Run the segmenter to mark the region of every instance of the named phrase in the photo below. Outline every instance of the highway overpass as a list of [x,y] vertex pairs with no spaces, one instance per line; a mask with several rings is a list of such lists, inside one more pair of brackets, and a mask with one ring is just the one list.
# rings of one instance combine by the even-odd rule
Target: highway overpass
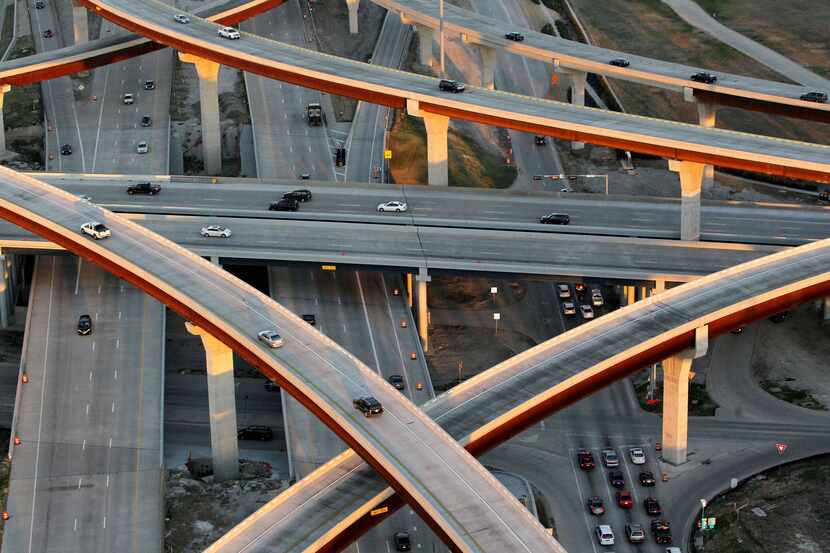
[[[36,180],[0,167],[0,216],[64,247],[138,287],[221,341],[310,409],[403,494],[418,513],[455,551],[564,551],[526,510],[478,463],[416,407],[369,368],[286,309],[213,264],[132,222]],[[370,394],[382,402],[386,412],[381,417],[365,418],[351,406],[352,398]],[[113,237],[97,242],[79,233],[80,226],[91,219],[104,222],[113,232]],[[287,342],[283,348],[270,349],[255,338],[262,328],[277,328]]]
[[746,134],[592,109],[472,87],[460,95],[439,92],[435,79],[375,66],[302,49],[242,33],[242,40],[230,41],[217,36],[218,26],[197,18],[187,25],[179,25],[172,20],[176,12],[173,8],[151,0],[140,4],[126,0],[81,0],[92,10],[115,23],[199,59],[240,69],[286,82],[407,110],[413,115],[424,117],[428,125],[435,125],[436,141],[429,161],[432,166],[446,165],[446,143],[440,137],[443,118],[454,118],[649,154],[691,164],[706,164],[824,182],[830,181],[830,147]]
[[[799,303],[830,295],[830,239],[765,257],[710,275],[610,313],[546,341],[470,379],[424,405],[424,411],[476,456],[481,454],[555,412],[621,378],[688,348],[694,348],[698,329],[706,328],[711,338]],[[208,549],[210,553],[227,553],[239,551],[280,553],[336,550],[382,520],[387,514],[372,516],[370,511],[387,506],[391,513],[403,502],[351,451],[333,460],[255,513]]]

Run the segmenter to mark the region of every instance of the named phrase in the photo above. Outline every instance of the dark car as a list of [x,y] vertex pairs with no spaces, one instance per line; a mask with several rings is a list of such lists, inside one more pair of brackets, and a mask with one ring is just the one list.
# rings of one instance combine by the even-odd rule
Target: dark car
[[581,300],[584,296],[587,290],[587,288],[585,284],[581,282],[576,282],[578,283],[574,283],[574,289],[576,293],[578,298]]
[[592,515],[599,516],[605,513],[605,508],[603,502],[601,498],[596,496],[588,499],[587,502],[588,510]]
[[140,182],[129,186],[128,185],[127,192],[130,195],[141,194],[154,195],[158,194],[161,190],[161,184],[154,184],[150,182]]
[[35,8],[38,9],[43,9],[45,6],[45,2],[41,1],[43,0],[39,0],[35,2]]
[[659,503],[656,499],[651,497],[644,498],[643,504],[646,511],[649,516],[659,516],[663,513]]
[[271,428],[266,426],[251,425],[238,430],[237,437],[241,440],[258,440],[265,441],[273,439],[273,434]]
[[454,80],[442,79],[439,83],[439,90],[448,92],[457,93],[461,93],[466,89],[464,84]]
[[537,135],[535,135],[535,145],[539,146],[543,146],[547,144],[547,141],[545,136]]
[[625,509],[629,509],[633,507],[633,500],[631,492],[625,490],[621,490],[616,493],[616,500],[619,507]]
[[279,391],[280,388],[277,384],[270,380],[266,380],[264,384],[264,386],[265,390],[270,391]]
[[504,37],[509,40],[519,42],[524,41],[525,37],[521,33],[515,32],[510,32],[506,34],[505,33]]
[[398,390],[405,390],[405,381],[402,375],[395,374],[389,376],[388,380],[391,385]]
[[152,126],[152,118],[149,116],[143,116],[141,119],[141,126],[144,127],[148,127]]
[[52,30],[50,29],[46,29],[42,34],[43,38],[50,38],[54,36],[54,34]]
[[584,449],[580,449],[578,453],[578,461],[580,469],[585,470],[591,470],[595,468],[595,463],[594,458],[591,452]]
[[736,335],[740,335],[743,333],[744,329],[743,327],[738,327],[731,330],[730,331],[731,334]]
[[316,316],[313,314],[302,314],[301,318],[306,322],[310,324],[311,325],[316,325]]
[[67,144],[65,144],[61,146],[60,151],[61,155],[71,155],[72,153],[72,149],[71,145]]
[[308,173],[301,173],[303,174],[299,175],[300,180],[310,180],[310,174]]
[[699,72],[691,75],[690,79],[693,81],[698,82],[709,84],[714,84],[717,80],[717,76],[707,72]]
[[364,414],[364,416],[369,417],[382,414],[383,412],[383,408],[380,402],[376,398],[369,396],[358,398],[353,400],[353,406]]
[[787,319],[788,315],[788,311],[784,311],[775,314],[770,317],[769,318],[770,321],[777,324],[783,322]]
[[300,202],[309,202],[312,198],[312,194],[310,190],[304,189],[300,189],[285,193],[283,196],[284,199],[289,199],[294,200]]
[[648,471],[643,471],[639,473],[639,481],[642,486],[647,487],[651,487],[656,485],[656,481],[652,472]]
[[814,92],[809,92],[800,96],[801,100],[820,103],[826,103],[828,99],[828,94],[824,92],[812,91]]
[[657,544],[670,545],[672,542],[672,537],[670,523],[665,520],[656,519],[651,521],[651,528],[654,539]]
[[570,221],[570,218],[568,214],[558,213],[551,213],[540,217],[539,223],[546,224],[568,225]]
[[410,537],[408,533],[403,531],[398,531],[393,536],[393,541],[395,545],[396,551],[409,551],[411,547]]
[[82,314],[79,318],[77,326],[77,333],[80,335],[88,335],[92,333],[92,321],[90,315],[86,314]]
[[618,470],[614,470],[609,472],[609,481],[612,486],[618,488],[622,488],[625,484],[624,477],[622,472]]
[[623,58],[616,58],[609,61],[609,64],[613,66],[622,67],[622,68],[629,67],[630,63],[629,61]]
[[152,80],[146,80],[144,83],[143,88],[146,90],[154,90],[155,88],[155,82]]
[[299,204],[296,200],[284,198],[276,202],[270,204],[269,210],[274,211],[297,211],[299,207]]

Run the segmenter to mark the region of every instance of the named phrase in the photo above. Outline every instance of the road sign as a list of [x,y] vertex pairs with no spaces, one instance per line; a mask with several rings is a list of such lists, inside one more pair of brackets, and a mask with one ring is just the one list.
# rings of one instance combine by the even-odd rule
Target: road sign
[[493,319],[496,320],[500,320],[500,313],[493,313]]
[[336,271],[336,265],[322,265],[321,268],[324,271]]
[[496,287],[491,287],[490,289],[490,293],[493,294],[497,294],[498,290],[498,288]]
[[384,159],[392,159],[392,150],[384,150]]
[[377,516],[381,514],[387,513],[390,509],[386,506],[384,506],[370,511],[370,516]]
[[783,455],[788,447],[788,445],[784,443],[776,443],[775,445],[777,452],[778,450],[779,455]]

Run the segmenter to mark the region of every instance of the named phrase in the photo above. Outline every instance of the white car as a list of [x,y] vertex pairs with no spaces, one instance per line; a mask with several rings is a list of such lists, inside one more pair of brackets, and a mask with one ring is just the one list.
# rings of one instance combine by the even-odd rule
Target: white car
[[562,299],[569,298],[571,297],[570,287],[566,284],[558,284],[557,287],[558,297]]
[[283,338],[274,330],[263,330],[258,333],[258,339],[263,342],[267,344],[270,348],[279,348],[283,346],[284,342]]
[[122,100],[125,105],[130,105],[134,103],[134,95],[131,93],[124,93],[123,98]]
[[569,316],[571,316],[576,315],[576,311],[575,304],[572,302],[563,302],[563,314]]
[[607,545],[615,545],[614,533],[610,525],[597,525],[595,531],[596,531],[596,535],[600,545],[606,546]]
[[377,212],[406,212],[408,208],[407,203],[400,201],[387,201],[389,202],[382,203],[377,206]]
[[187,24],[190,22],[190,18],[187,16],[183,14],[177,14],[174,16],[174,20],[178,23],[183,24]]
[[588,305],[581,305],[580,308],[582,318],[587,320],[589,319],[593,319],[594,317],[594,313],[592,307]]
[[225,227],[217,225],[211,225],[202,228],[200,232],[201,236],[206,237],[222,237],[227,238],[231,236],[232,234],[231,230]]
[[142,141],[137,144],[136,148],[136,152],[139,154],[145,154],[149,152],[149,147],[146,141]]
[[592,289],[591,293],[592,303],[594,307],[600,307],[604,305],[603,295],[599,289]]
[[90,236],[96,240],[107,238],[111,236],[111,230],[102,223],[95,221],[90,221],[82,225],[80,229],[82,233]]
[[239,31],[232,27],[223,27],[218,30],[218,35],[221,37],[233,40],[240,39],[241,37]]
[[636,465],[642,465],[646,463],[646,458],[645,453],[643,449],[639,447],[629,449],[629,455],[632,463]]

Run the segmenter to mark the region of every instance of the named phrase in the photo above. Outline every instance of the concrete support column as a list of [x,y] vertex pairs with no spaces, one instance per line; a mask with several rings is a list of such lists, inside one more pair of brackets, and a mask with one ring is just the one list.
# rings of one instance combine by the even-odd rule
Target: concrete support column
[[412,273],[407,273],[406,278],[408,307],[411,309],[414,305],[413,300],[413,284]]
[[220,65],[212,61],[189,54],[179,52],[179,59],[184,63],[194,63],[199,78],[200,92],[201,122],[203,155],[205,170],[208,175],[220,175],[222,158],[221,151],[221,131],[219,117],[218,88],[218,80]]
[[626,300],[626,305],[630,305],[636,302],[636,298],[635,296],[636,292],[636,288],[633,286],[624,286],[624,293]]
[[0,154],[5,153],[6,149],[4,116],[3,115],[4,98],[5,94],[11,90],[11,85],[6,84],[2,84],[0,87]]
[[74,39],[74,44],[78,45],[88,42],[89,38],[88,25],[88,18],[87,9],[81,4],[79,0],[73,0],[72,6]]
[[479,45],[479,50],[482,61],[481,86],[490,90],[495,90],[495,80],[496,50],[491,47]]
[[[581,106],[585,106],[585,92],[587,76],[587,72],[575,71],[570,70],[567,74],[570,82],[571,100],[571,104]],[[572,150],[584,149],[584,142],[574,141],[571,144]]]
[[415,27],[418,33],[419,45],[419,63],[429,67],[433,66],[433,28],[418,24]]
[[238,479],[238,447],[232,350],[196,325],[187,322],[186,326],[189,333],[200,336],[206,353],[210,419],[211,444],[214,476],[218,480]]
[[12,267],[11,258],[6,255],[0,254],[0,292],[0,327],[7,328],[14,323],[14,307],[12,281],[12,274],[11,276]]
[[679,174],[681,189],[681,240],[696,241],[700,240],[700,198],[703,179],[704,165],[700,163],[676,160],[669,160],[669,169]]
[[648,287],[642,286],[644,287],[639,287],[639,300],[644,300],[648,298],[649,296],[649,291]]
[[417,300],[418,308],[417,317],[418,331],[421,338],[424,352],[428,352],[428,315],[427,292],[427,285],[431,278],[428,274],[427,269],[422,267],[416,277],[417,285]]
[[830,320],[830,297],[825,297],[823,300],[823,319],[826,320]]
[[409,115],[422,118],[426,127],[427,142],[428,185],[448,186],[448,117],[427,112],[420,111],[418,100],[407,100],[407,111]]
[[[717,107],[715,104],[709,103],[698,102],[697,105],[700,126],[707,128],[714,128],[716,125],[716,119]],[[703,190],[711,190],[714,180],[714,166],[710,165],[704,165],[703,186]]]
[[346,0],[348,10],[349,20],[349,30],[350,34],[358,34],[358,12],[359,8],[360,0]]
[[656,279],[654,288],[652,292],[652,295],[656,295],[661,293],[665,291],[666,289],[666,281],[663,279]]

